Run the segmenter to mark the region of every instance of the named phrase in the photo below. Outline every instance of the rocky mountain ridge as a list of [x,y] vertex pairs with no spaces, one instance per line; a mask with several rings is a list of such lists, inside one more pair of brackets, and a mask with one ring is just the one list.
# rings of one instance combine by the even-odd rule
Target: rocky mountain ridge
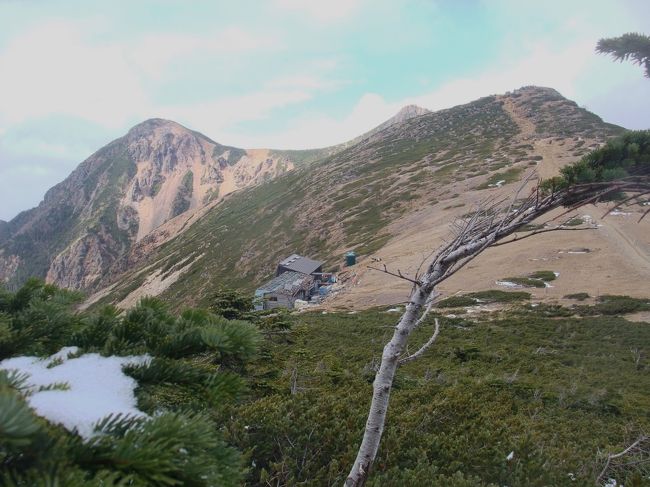
[[17,286],[30,276],[46,277],[47,281],[72,289],[93,289],[112,265],[140,242],[162,242],[176,234],[186,222],[235,191],[263,183],[325,154],[330,155],[344,149],[343,145],[309,151],[277,151],[266,149],[244,149],[219,144],[206,136],[170,120],[150,119],[135,126],[124,136],[112,142],[89,157],[62,182],[49,190],[38,207],[21,213],[11,221],[0,223],[0,282],[11,287]]
[[[361,138],[356,144],[262,184],[233,194],[204,213],[163,246],[152,244],[144,251],[125,254],[107,274],[103,290],[93,295],[89,303],[114,303],[127,308],[144,295],[160,295],[176,305],[204,305],[211,292],[222,284],[251,290],[271,276],[278,260],[293,252],[324,260],[328,269],[340,268],[343,253],[353,248],[362,258],[406,258],[411,271],[410,259],[432,252],[451,219],[468,211],[475,201],[511,191],[513,186],[533,169],[546,178],[558,173],[559,168],[574,161],[622,131],[548,88],[526,87],[509,94],[486,97],[458,107],[417,116]],[[379,276],[365,276],[362,264],[354,273],[364,277],[337,300],[358,308],[393,300],[395,289],[404,294],[400,286]],[[409,248],[400,247],[404,233],[419,236]]]
[[47,192],[42,203],[36,208],[22,213],[0,228],[0,280],[10,284],[19,282],[29,275],[46,276],[48,281],[74,289],[90,289],[113,261],[133,244],[170,219],[249,185],[258,184],[293,168],[291,160],[269,155],[269,151],[259,150],[248,151],[219,144],[174,122],[152,118],[136,126],[123,137],[112,142],[89,157],[65,180]]

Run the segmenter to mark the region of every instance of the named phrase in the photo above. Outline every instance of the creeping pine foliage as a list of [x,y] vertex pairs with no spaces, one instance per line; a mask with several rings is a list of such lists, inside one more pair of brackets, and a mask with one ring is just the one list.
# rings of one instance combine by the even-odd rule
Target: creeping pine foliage
[[138,381],[136,392],[139,407],[150,418],[137,418],[119,415],[106,418],[96,426],[96,435],[84,442],[80,436],[35,415],[26,402],[26,376],[12,371],[0,371],[0,485],[81,485],[130,486],[151,485],[170,486],[239,485],[243,472],[242,455],[224,442],[217,423],[218,413],[228,402],[239,397],[245,384],[242,378],[246,363],[254,357],[259,343],[259,335],[255,326],[245,321],[231,321],[204,310],[188,310],[178,316],[171,314],[162,302],[148,297],[122,316],[115,308],[108,307],[91,314],[75,313],[71,308],[79,296],[35,280],[31,280],[15,294],[0,290],[0,358],[23,355],[47,356],[64,346],[77,345],[83,352],[98,352],[104,355],[126,355],[147,354],[152,358],[147,364],[126,366],[124,372]]
[[[530,306],[525,296],[514,294],[519,300],[508,301],[505,290],[478,292],[480,301],[500,302],[504,310],[484,313],[442,310],[438,317],[442,331],[436,343],[422,358],[401,367],[393,388],[390,415],[374,468],[367,484],[375,487],[434,486],[474,487],[479,486],[593,486],[608,453],[621,451],[641,433],[650,431],[650,366],[647,356],[650,345],[649,324],[629,322],[598,305],[567,307]],[[252,397],[231,407],[230,420],[226,424],[226,439],[241,450],[251,452],[251,467],[245,483],[252,486],[284,485],[341,485],[346,478],[364,427],[374,371],[387,335],[395,324],[395,315],[384,308],[355,313],[305,313],[289,317],[294,322],[285,340],[266,342],[250,369]],[[648,300],[607,296],[602,302],[617,302],[620,311],[646,305]],[[414,344],[425,342],[433,326],[433,317],[414,333]],[[635,485],[632,473],[615,477],[620,484]],[[473,292],[461,306],[480,306]]]
[[544,182],[544,189],[554,188],[558,189],[577,184],[604,182],[635,176],[648,176],[650,172],[650,129],[640,131],[630,131],[618,137],[607,142],[604,146],[589,153],[576,163],[562,168],[560,176]]

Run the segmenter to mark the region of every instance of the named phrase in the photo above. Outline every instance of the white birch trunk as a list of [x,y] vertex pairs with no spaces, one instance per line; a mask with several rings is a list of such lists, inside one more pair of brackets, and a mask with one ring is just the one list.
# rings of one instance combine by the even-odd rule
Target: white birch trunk
[[381,364],[373,383],[373,396],[362,443],[359,449],[357,457],[350,473],[345,483],[345,487],[358,487],[364,485],[378,450],[384,427],[391,389],[400,356],[404,351],[409,336],[414,328],[427,297],[425,292],[421,288],[417,288],[412,292],[411,299],[404,313],[395,329],[392,339],[384,347]]

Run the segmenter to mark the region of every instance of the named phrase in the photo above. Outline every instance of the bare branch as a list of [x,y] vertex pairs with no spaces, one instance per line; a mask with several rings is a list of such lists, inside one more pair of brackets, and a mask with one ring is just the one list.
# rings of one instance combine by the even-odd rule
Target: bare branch
[[[606,461],[604,466],[597,478],[595,483],[599,484],[605,480],[609,475],[613,475],[616,471],[622,470],[624,474],[632,467],[644,464],[650,462],[650,436],[645,435],[641,435],[638,439],[622,451],[618,453],[607,455]],[[618,462],[618,460],[625,457],[630,459],[630,461],[624,462]]]
[[500,230],[506,222],[518,197],[521,192],[529,182],[535,175],[535,171],[531,171],[524,179],[517,190],[514,194],[502,220],[501,224],[497,230]]
[[429,313],[440,294],[434,292],[430,294],[425,305],[425,309],[421,316],[420,316],[415,324],[415,328],[419,327],[426,319]]
[[440,327],[438,318],[435,318],[435,327],[434,332],[427,342],[418,350],[414,353],[403,358],[399,360],[398,364],[402,365],[409,362],[414,360],[421,356],[435,341],[439,335]]
[[627,203],[643,196],[650,193],[650,189],[649,191],[638,193],[640,194],[635,194],[625,199],[617,204],[611,208],[605,213],[603,215],[601,218],[603,218],[614,211],[621,207]]
[[421,281],[415,280],[403,275],[399,269],[397,273],[392,272],[387,269],[386,265],[384,265],[384,269],[380,269],[372,266],[367,266],[368,269],[374,270],[405,280],[414,284],[418,286],[421,285]]
[[[393,273],[384,266],[384,270],[372,268],[414,283],[406,308],[394,330],[392,338],[384,347],[380,364],[373,383],[373,394],[363,438],[354,463],[345,483],[347,487],[359,487],[365,483],[377,454],[385,423],[394,376],[399,365],[422,356],[427,349],[431,347],[439,334],[439,325],[436,319],[436,328],[431,338],[416,352],[401,359],[406,350],[408,339],[413,330],[422,323],[431,309],[435,286],[457,272],[488,248],[495,245],[505,238],[512,235],[526,225],[560,206],[572,207],[567,213],[587,203],[595,201],[607,194],[620,191],[630,193],[650,192],[650,177],[627,178],[622,180],[570,186],[559,190],[554,187],[550,194],[544,194],[539,185],[524,199],[519,200],[518,196],[533,176],[529,174],[508,204],[504,205],[504,200],[485,200],[467,218],[454,222],[451,227],[452,238],[433,253],[425,273],[420,274],[421,264],[415,280],[403,276],[401,272]],[[522,237],[514,237],[503,244],[548,231],[577,229],[568,229],[561,224],[551,229],[543,229]]]

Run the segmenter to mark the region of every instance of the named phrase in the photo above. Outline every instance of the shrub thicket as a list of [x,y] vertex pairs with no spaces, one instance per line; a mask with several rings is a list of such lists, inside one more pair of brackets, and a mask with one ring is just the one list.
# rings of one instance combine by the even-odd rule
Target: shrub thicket
[[629,131],[618,137],[610,140],[602,147],[588,153],[578,162],[562,168],[560,176],[544,182],[543,188],[548,189],[554,188],[558,189],[577,184],[611,181],[631,176],[646,176],[650,174],[650,129],[640,131]]

